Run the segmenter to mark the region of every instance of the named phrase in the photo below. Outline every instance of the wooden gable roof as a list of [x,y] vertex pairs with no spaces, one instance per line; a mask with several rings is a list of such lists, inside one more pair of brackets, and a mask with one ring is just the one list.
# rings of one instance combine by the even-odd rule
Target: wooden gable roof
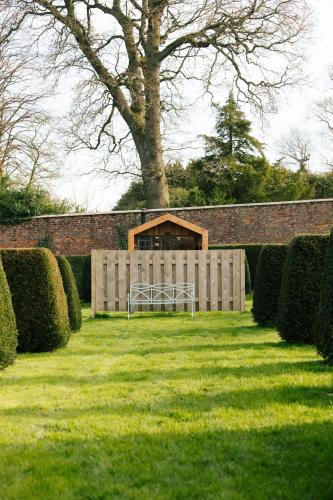
[[208,247],[208,231],[202,227],[180,218],[170,213],[167,213],[163,215],[129,230],[128,233],[128,250],[134,250],[134,237],[139,234],[151,228],[166,222],[170,222],[187,229],[198,234],[202,237],[202,249],[207,251]]

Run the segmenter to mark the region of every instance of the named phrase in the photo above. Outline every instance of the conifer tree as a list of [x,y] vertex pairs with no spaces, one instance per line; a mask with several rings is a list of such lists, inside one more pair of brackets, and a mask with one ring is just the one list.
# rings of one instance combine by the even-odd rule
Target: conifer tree
[[243,163],[247,162],[250,156],[254,156],[263,155],[263,144],[251,135],[251,123],[246,117],[244,113],[237,103],[231,91],[224,107],[214,103],[215,108],[217,111],[217,119],[216,126],[217,136],[204,136],[206,144],[206,155],[221,158],[237,161]]

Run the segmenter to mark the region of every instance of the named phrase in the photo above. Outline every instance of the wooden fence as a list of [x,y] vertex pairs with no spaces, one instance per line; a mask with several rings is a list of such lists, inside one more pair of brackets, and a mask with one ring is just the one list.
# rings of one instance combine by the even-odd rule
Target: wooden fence
[[[245,250],[234,250],[182,251],[139,251],[113,250],[92,250],[92,316],[97,312],[108,311],[127,311],[127,296],[130,284],[141,283],[155,284],[160,283],[179,283],[186,282],[195,284],[196,306],[196,311],[240,311],[244,309],[245,297]],[[182,311],[187,310],[186,305],[178,305],[148,306],[141,306],[139,310],[149,310]]]

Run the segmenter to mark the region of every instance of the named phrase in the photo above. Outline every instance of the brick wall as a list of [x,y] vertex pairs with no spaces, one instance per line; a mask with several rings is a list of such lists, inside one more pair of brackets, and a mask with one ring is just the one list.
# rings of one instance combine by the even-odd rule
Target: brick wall
[[[286,242],[296,235],[309,233],[316,234],[328,233],[333,225],[333,199],[295,202],[237,205],[175,209],[168,209],[171,213],[208,229],[210,245],[229,244],[281,243]],[[128,227],[139,225],[141,221],[141,211],[135,211],[94,214],[36,217],[15,225],[0,225],[0,248],[10,247],[15,248],[36,246],[39,240],[48,236],[52,237],[56,251],[65,255],[88,255],[92,249],[118,249],[120,235]],[[163,214],[166,210],[147,210],[145,219],[150,220]]]

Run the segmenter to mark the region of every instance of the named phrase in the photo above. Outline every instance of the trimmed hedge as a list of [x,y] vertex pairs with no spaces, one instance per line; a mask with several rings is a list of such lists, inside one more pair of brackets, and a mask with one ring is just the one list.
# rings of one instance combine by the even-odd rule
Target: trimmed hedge
[[328,236],[307,235],[294,238],[289,246],[283,273],[279,303],[279,311],[277,325],[280,337],[288,342],[294,342],[315,343],[315,331],[318,315],[321,281],[328,241]]
[[85,302],[91,302],[91,256],[71,256],[67,258],[72,268],[79,294],[81,300]]
[[246,254],[245,255],[245,290],[246,294],[247,294],[252,292],[251,279],[250,271],[248,261]]
[[0,261],[0,370],[14,362],[17,344],[17,333],[16,322],[11,297],[10,291],[1,260]]
[[319,317],[316,330],[316,340],[318,351],[330,364],[333,364],[333,230],[332,230],[329,241],[325,260],[323,276],[322,275],[321,291],[319,307]]
[[261,249],[263,245],[248,245],[235,245],[209,246],[209,249],[244,249],[245,251],[248,262],[250,273],[252,288],[255,284],[255,276],[256,272],[257,262]]
[[12,250],[1,250],[0,253],[11,293],[18,331],[18,352],[40,352],[51,351],[67,344],[70,334],[67,303],[60,272],[56,259],[50,250],[42,248],[36,249]]
[[77,331],[81,329],[82,323],[82,318],[81,305],[77,287],[73,272],[70,264],[66,257],[62,256],[56,256],[57,260],[60,271],[67,300],[69,322],[71,331]]
[[287,253],[287,246],[283,245],[267,245],[262,248],[258,259],[255,284],[254,288],[253,305],[252,312],[254,321],[263,327],[274,325],[277,319],[279,298],[284,264]]

